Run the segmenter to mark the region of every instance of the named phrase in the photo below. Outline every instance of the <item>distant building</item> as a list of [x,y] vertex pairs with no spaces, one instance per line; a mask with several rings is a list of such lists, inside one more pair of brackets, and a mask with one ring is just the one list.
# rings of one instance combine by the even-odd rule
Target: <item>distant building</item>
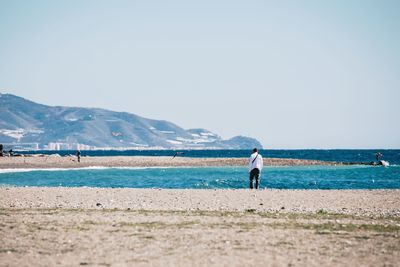
[[76,144],[76,149],[79,150],[92,150],[92,147],[88,145],[84,144],[78,144],[80,143]]
[[60,150],[61,146],[61,143],[49,143],[45,148],[49,150]]
[[85,144],[75,143],[71,143],[55,142],[52,142],[47,145],[48,146],[43,147],[48,150],[92,150],[97,148]]

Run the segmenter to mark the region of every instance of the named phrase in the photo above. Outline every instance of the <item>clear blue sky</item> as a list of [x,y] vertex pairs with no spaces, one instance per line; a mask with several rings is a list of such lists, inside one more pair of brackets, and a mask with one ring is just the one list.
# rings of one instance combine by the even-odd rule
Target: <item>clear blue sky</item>
[[206,128],[226,138],[241,134],[258,138],[266,148],[400,148],[400,1],[367,1],[363,0],[321,1],[87,1],[26,1],[0,0],[0,92],[12,93],[44,104],[103,108],[134,113],[149,118],[170,120],[184,128]]

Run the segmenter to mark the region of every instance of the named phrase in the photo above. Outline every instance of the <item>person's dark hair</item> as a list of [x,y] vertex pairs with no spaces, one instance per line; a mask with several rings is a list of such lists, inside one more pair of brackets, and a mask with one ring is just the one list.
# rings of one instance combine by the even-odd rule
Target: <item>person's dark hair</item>
[[253,152],[258,152],[258,150],[259,149],[255,148],[254,147]]

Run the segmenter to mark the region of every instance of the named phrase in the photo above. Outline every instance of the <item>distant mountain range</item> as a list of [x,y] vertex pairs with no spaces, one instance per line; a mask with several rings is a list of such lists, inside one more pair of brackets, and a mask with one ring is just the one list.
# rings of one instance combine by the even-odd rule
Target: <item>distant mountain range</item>
[[88,108],[53,106],[42,105],[14,95],[0,93],[0,143],[16,148],[37,149],[250,149],[254,147],[262,148],[261,144],[255,139],[243,136],[237,136],[225,141],[216,134],[205,129],[192,129],[186,130],[168,121],[148,119],[127,112],[116,112],[98,108]]

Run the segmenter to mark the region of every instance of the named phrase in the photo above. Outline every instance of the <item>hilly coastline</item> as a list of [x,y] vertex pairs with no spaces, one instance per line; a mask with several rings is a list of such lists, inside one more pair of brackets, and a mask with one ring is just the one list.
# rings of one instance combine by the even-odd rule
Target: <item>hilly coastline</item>
[[0,94],[0,142],[10,147],[24,149],[138,149],[248,149],[254,147],[263,147],[256,139],[243,136],[237,136],[227,140],[222,139],[219,135],[208,130],[200,128],[196,129],[184,129],[169,121],[149,119],[133,114],[125,112],[116,112],[98,108],[65,107],[61,106],[50,106],[39,104],[11,94]]

